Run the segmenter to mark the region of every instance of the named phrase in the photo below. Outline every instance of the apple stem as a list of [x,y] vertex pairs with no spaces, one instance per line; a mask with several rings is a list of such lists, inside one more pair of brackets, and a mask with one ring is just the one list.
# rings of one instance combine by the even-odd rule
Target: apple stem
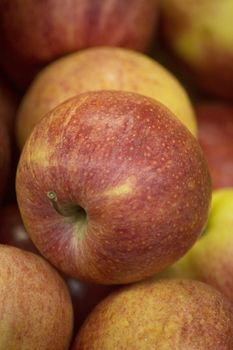
[[53,191],[49,191],[48,193],[47,191],[47,196],[53,207],[56,211],[56,212],[65,217],[67,217],[76,216],[80,210],[79,209],[85,210],[80,207],[77,207],[73,205],[63,205],[61,206],[58,201],[56,193]]

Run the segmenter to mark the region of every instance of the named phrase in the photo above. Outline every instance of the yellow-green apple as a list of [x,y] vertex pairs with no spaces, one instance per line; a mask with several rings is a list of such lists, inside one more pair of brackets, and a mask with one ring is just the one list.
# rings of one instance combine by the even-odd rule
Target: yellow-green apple
[[68,1],[58,0],[37,1],[33,0],[16,0],[12,1],[0,0],[0,45],[1,49],[0,64],[10,77],[20,86],[26,86],[33,76],[44,65],[63,55],[83,48],[102,45],[121,46],[143,51],[149,49],[157,27],[158,9],[158,0],[88,0],[72,0]]
[[64,102],[51,111],[35,126],[22,151],[18,165],[16,179],[17,200],[26,229],[38,249],[59,269],[72,276],[88,281],[106,284],[118,284],[136,281],[151,275],[180,258],[194,243],[202,230],[207,220],[211,191],[209,171],[201,149],[196,139],[180,121],[174,116],[170,110],[156,100],[135,93],[105,90],[80,94]]
[[[63,274],[62,276],[67,286],[72,301],[74,318],[74,330],[73,335],[77,332],[87,316],[97,303],[110,293],[113,289],[113,287],[108,285],[103,285],[90,283],[86,283],[77,279],[71,278]],[[5,244],[14,246],[34,253],[39,254],[39,252],[31,240],[23,224],[18,207],[15,202],[1,208],[0,225],[0,244]]]
[[26,349],[41,350],[68,350],[72,336],[73,318],[73,313],[71,300],[66,286],[64,282],[57,272],[42,258],[35,254],[10,246],[0,245],[0,312],[1,316],[0,321],[0,350]]
[[233,0],[162,0],[161,3],[162,40],[171,50],[185,65],[194,81],[206,92],[211,95],[222,97],[233,100],[233,28],[232,24],[233,20]]
[[212,188],[215,189],[225,187],[233,186],[233,104],[216,101],[211,101],[209,102],[199,102],[195,107],[198,125],[198,138],[209,166],[212,182]]
[[208,221],[206,228],[203,234],[190,250],[177,262],[170,267],[164,270],[159,277],[184,278],[198,279],[210,284],[219,290],[229,298],[233,303],[233,187],[220,189],[213,192],[212,203]]
[[190,100],[185,90],[173,74],[157,62],[144,54],[123,48],[105,47],[94,47],[75,53],[66,56],[55,61],[42,70],[37,76],[25,94],[20,105],[17,116],[17,139],[21,150],[24,144],[26,139],[38,121],[49,111],[65,100],[83,92],[106,89],[111,90],[117,90],[130,91],[138,93],[154,98],[167,106],[189,129],[196,136],[197,130],[195,116]]
[[168,350],[173,349],[185,350],[189,349],[208,350],[233,350],[233,305],[218,291],[207,284],[198,281],[186,280],[164,280],[156,281],[151,279],[123,287],[112,293],[96,306],[83,325],[74,342],[71,350],[125,349],[129,350],[144,349]]

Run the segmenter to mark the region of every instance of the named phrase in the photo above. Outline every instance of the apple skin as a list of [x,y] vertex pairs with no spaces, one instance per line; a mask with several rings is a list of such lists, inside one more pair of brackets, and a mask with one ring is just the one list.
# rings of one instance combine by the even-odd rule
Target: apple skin
[[73,313],[71,301],[67,288],[64,282],[57,272],[42,258],[35,254],[13,247],[4,245],[0,245],[0,312],[1,316],[0,325],[0,349],[8,349],[61,350],[68,350],[71,341],[73,322]]
[[198,0],[200,1],[192,0],[187,1],[181,0],[162,0],[161,5],[161,25],[162,41],[171,51],[177,57],[182,61],[186,68],[192,81],[196,83],[200,89],[209,95],[233,100],[233,28],[232,24],[233,18],[233,2],[230,0]]
[[96,90],[117,90],[130,91],[154,98],[168,107],[188,128],[195,136],[197,133],[197,128],[194,110],[186,91],[172,73],[167,70],[156,61],[141,53],[122,48],[106,47],[94,47],[74,53],[61,58],[53,62],[42,70],[34,80],[22,99],[17,115],[16,129],[17,141],[21,150],[28,136],[38,121],[49,111],[67,99],[84,92]]
[[163,271],[157,278],[165,277],[166,278],[185,278],[198,279],[211,285],[220,291],[233,303],[233,224],[233,187],[219,189],[213,192],[211,208],[207,225],[203,234],[200,238],[194,245],[181,259],[171,266]]
[[[81,326],[87,316],[98,302],[99,302],[113,290],[113,286],[86,283],[73,278],[71,278],[63,274],[62,276],[68,288],[71,298],[73,307],[74,321],[73,333],[75,334]],[[30,238],[24,227],[18,207],[16,203],[12,203],[1,208],[0,225],[0,244],[9,245],[41,255]]]
[[198,123],[198,138],[208,164],[212,180],[212,186],[213,190],[224,187],[233,187],[233,104],[227,103],[220,101],[211,101],[209,102],[200,102],[195,105],[195,109]]
[[118,91],[98,91],[81,94],[59,105],[37,124],[28,139],[21,154],[16,175],[16,189],[18,204],[26,229],[34,243],[43,255],[59,269],[69,275],[86,281],[105,284],[119,284],[133,282],[151,275],[177,260],[193,245],[206,223],[211,195],[211,186],[208,168],[197,140],[177,118],[163,105],[153,99],[134,93]]
[[233,306],[222,294],[210,286],[199,281],[185,280],[164,280],[156,281],[152,279],[123,287],[106,298],[92,311],[79,332],[71,349],[76,350],[123,349],[176,349],[183,350],[190,349],[207,350],[218,349],[231,350],[233,346]]
[[0,41],[1,52],[0,63],[4,70],[19,87],[25,87],[42,66],[65,54],[79,50],[83,48],[102,45],[109,45],[127,47],[136,50],[143,51],[148,50],[156,31],[158,19],[158,0],[101,0],[77,0],[66,1],[60,0],[52,0],[42,1],[28,0],[24,1],[16,0],[10,2],[2,0],[0,4],[0,30],[1,34]]

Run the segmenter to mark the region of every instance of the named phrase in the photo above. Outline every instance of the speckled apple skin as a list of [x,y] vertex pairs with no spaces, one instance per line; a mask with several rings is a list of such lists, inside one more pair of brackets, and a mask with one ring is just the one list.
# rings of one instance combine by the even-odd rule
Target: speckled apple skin
[[21,149],[33,128],[40,119],[48,112],[67,99],[84,92],[103,89],[112,90],[119,90],[135,92],[150,97],[154,98],[168,107],[186,126],[194,135],[197,135],[197,128],[195,114],[190,100],[185,90],[172,73],[167,70],[156,61],[141,53],[123,48],[109,47],[94,47],[67,55],[53,62],[42,70],[37,76],[25,94],[17,111],[16,126],[17,141]]
[[0,61],[3,68],[19,86],[26,86],[41,67],[56,58],[83,48],[102,45],[109,45],[126,47],[141,51],[148,50],[156,31],[158,16],[158,0],[152,0],[85,0],[72,0],[68,1],[58,0],[35,1],[31,0],[22,1],[18,0],[11,2],[2,0],[0,4],[0,30],[1,34],[0,41],[1,52]]
[[194,83],[205,92],[212,96],[233,100],[233,28],[232,24],[233,18],[233,2],[230,0],[191,0],[187,1],[183,0],[161,0],[161,31],[163,34],[163,41],[188,69],[189,76]]
[[233,187],[222,188],[213,192],[212,202],[208,221],[205,232],[189,251],[177,262],[163,271],[163,277],[176,278],[188,278],[197,279],[213,286],[221,292],[233,303]]
[[64,282],[55,270],[43,259],[36,255],[11,246],[0,245],[0,335],[0,350],[32,350],[68,350],[71,340],[73,324],[73,313],[71,301],[69,294]]
[[[136,94],[117,91],[100,91],[81,94],[61,104],[38,123],[29,138],[21,155],[17,171],[16,186],[18,203],[26,229],[37,247],[48,259],[60,269],[74,277],[100,283],[126,283],[135,281],[149,276],[175,261],[189,249],[198,237],[207,219],[211,190],[209,172],[199,145],[194,137],[166,107],[152,99]],[[55,191],[60,205],[78,205],[85,209],[88,221],[81,231],[75,217],[63,217],[53,207],[47,197],[48,191]]]
[[189,349],[208,350],[231,350],[233,346],[233,306],[222,294],[206,284],[197,281],[185,280],[163,280],[157,281],[149,280],[119,289],[106,298],[94,309],[85,322],[76,337],[72,350],[97,350],[101,349],[108,350],[116,349],[123,350],[147,350],[151,349],[162,350],[185,350]]

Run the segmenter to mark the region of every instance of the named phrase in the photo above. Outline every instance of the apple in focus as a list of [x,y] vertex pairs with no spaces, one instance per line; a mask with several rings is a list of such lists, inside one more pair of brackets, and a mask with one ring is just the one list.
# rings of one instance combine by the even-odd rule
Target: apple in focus
[[154,98],[168,107],[186,126],[195,136],[197,133],[197,128],[194,110],[190,100],[184,88],[179,82],[173,74],[153,59],[141,53],[122,48],[108,47],[95,47],[70,54],[55,61],[40,71],[24,95],[17,113],[16,124],[16,132],[18,144],[21,149],[36,123],[48,112],[67,99],[84,92],[96,90],[118,90],[135,92],[150,97]]
[[[74,331],[75,335],[87,316],[97,303],[110,293],[113,289],[112,286],[87,283],[78,280],[67,276],[63,274],[62,276],[68,288],[72,300],[74,319]],[[24,227],[18,207],[15,202],[1,208],[0,225],[0,244],[4,244],[13,246],[38,254],[40,254],[31,240]]]
[[233,187],[233,104],[217,101],[212,101],[208,102],[200,102],[195,105],[198,127],[198,139],[202,148],[209,167],[212,180],[212,188],[215,189],[225,187]]
[[221,293],[210,286],[199,281],[185,280],[164,280],[156,281],[151,279],[124,287],[111,294],[95,307],[78,333],[71,350],[125,349],[129,350],[140,349],[174,349],[185,350],[189,349],[208,350],[218,349],[233,350],[233,305]]
[[174,264],[163,271],[159,277],[174,278],[185,278],[198,279],[211,285],[223,293],[229,300],[233,302],[233,187],[219,189],[213,192],[211,208],[206,228],[199,240],[194,245],[183,257]]
[[127,47],[135,50],[144,51],[149,49],[156,31],[158,19],[158,0],[101,0],[72,0],[68,1],[58,0],[35,1],[31,0],[24,1],[18,0],[10,1],[0,0],[0,47],[1,51],[0,64],[2,68],[19,87],[25,88],[37,72],[45,65],[61,56],[84,48],[103,45]]
[[35,254],[13,247],[4,245],[0,245],[0,312],[1,316],[0,323],[0,349],[5,350],[17,349],[50,350],[68,350],[71,341],[73,325],[73,312],[71,300],[66,286],[64,282],[57,272],[42,258]]
[[191,0],[187,1],[181,0],[161,0],[161,25],[162,39],[163,43],[169,47],[171,51],[185,66],[192,81],[196,83],[201,90],[212,96],[220,97],[233,101],[233,28],[232,24],[233,20],[233,4],[232,0],[203,0],[199,1]]
[[154,274],[177,260],[193,245],[205,225],[207,219],[211,194],[211,186],[208,168],[197,140],[170,110],[156,100],[134,93],[119,91],[97,91],[80,94],[64,102],[51,111],[35,126],[22,151],[17,169],[16,186],[18,205],[27,231],[36,246],[44,256],[60,270],[76,278],[90,282],[106,284],[119,284],[133,282]]

